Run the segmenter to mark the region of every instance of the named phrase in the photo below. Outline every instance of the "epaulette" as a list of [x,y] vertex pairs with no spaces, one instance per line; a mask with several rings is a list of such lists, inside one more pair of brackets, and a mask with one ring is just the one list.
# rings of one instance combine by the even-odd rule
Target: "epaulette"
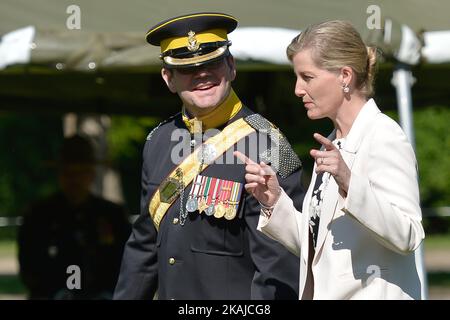
[[270,163],[273,168],[277,171],[282,178],[285,178],[297,170],[302,166],[302,162],[294,151],[284,135],[281,132],[278,128],[265,118],[259,114],[253,114],[243,118],[247,123],[256,130],[265,134],[267,134],[271,141],[271,147],[263,152],[259,154],[261,160],[267,163]]
[[180,114],[180,112],[176,114],[171,116],[160,123],[153,129],[152,130],[147,136],[146,140],[149,141],[156,130],[161,126],[170,121],[176,117]]

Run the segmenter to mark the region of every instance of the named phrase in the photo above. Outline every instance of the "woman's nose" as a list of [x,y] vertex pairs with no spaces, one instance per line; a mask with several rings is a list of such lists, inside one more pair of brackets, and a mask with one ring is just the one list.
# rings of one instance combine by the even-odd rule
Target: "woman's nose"
[[299,82],[300,81],[297,81],[295,86],[295,90],[294,91],[296,96],[301,97],[303,97],[306,93],[306,92]]

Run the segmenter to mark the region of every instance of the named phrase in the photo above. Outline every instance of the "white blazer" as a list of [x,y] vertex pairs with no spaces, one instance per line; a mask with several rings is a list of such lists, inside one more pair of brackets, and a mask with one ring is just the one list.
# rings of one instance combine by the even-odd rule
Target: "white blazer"
[[[342,157],[352,172],[347,196],[344,200],[339,194],[335,180],[331,178],[324,193],[316,248],[312,263],[312,273],[314,277],[314,299],[421,299],[421,287],[415,260],[414,251],[425,237],[421,221],[416,161],[414,152],[404,133],[397,123],[382,113],[371,98],[363,107],[354,122],[341,152]],[[312,295],[311,288],[305,286],[308,269],[309,234],[309,207],[316,178],[314,169],[311,183],[305,196],[302,213],[296,211],[291,200],[283,191],[269,219],[261,214],[257,229],[281,243],[300,258],[300,297]],[[329,137],[329,140],[335,139],[335,130]]]

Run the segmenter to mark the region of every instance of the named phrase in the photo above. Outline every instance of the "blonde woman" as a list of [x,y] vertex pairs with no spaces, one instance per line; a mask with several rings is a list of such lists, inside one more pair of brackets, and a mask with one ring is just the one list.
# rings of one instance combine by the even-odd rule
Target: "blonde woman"
[[280,186],[271,168],[263,163],[258,164],[239,153],[235,154],[246,163],[246,188],[261,204],[261,212],[258,229],[270,237],[278,241],[300,258],[300,299],[420,299],[420,283],[413,253],[424,238],[424,232],[421,222],[421,213],[414,151],[398,124],[381,112],[373,99],[370,99],[377,51],[366,47],[358,33],[351,24],[341,21],[330,21],[311,26],[292,40],[287,49],[287,54],[293,66],[296,77],[295,94],[302,99],[309,118],[313,120],[327,117],[333,122],[335,130],[326,138],[317,133],[313,136],[321,145],[320,150],[311,150],[310,154],[315,160],[313,176],[303,204],[302,212],[297,211],[289,198]]

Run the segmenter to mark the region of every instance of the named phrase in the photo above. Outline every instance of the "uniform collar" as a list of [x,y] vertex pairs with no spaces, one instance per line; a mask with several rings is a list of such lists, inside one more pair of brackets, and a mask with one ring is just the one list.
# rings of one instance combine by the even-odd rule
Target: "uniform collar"
[[216,107],[212,112],[201,117],[197,117],[191,118],[188,115],[184,106],[183,105],[182,114],[183,121],[188,129],[192,134],[198,132],[205,131],[212,128],[216,128],[226,123],[236,115],[242,108],[242,103],[238,97],[232,89],[231,89],[230,93],[223,103]]

